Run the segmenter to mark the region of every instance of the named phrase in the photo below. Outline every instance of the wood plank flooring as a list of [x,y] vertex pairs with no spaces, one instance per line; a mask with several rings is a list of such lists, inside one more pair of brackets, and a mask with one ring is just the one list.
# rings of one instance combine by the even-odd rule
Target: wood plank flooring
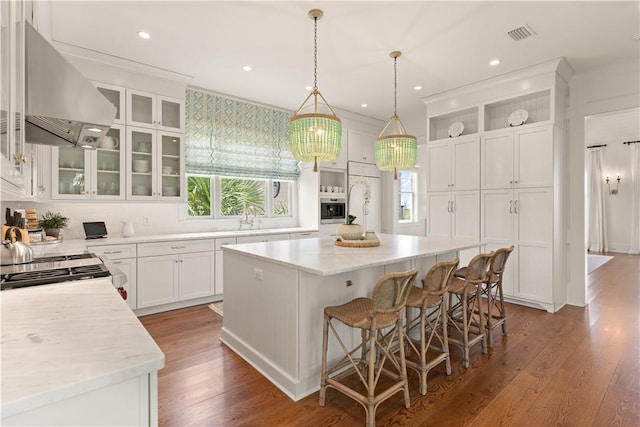
[[[452,347],[452,376],[446,376],[443,364],[429,372],[427,396],[419,395],[416,375],[409,369],[411,385],[411,407],[405,410],[400,393],[381,404],[376,413],[377,426],[432,426],[640,426],[640,256],[612,253],[613,259],[589,275],[588,308],[567,306],[554,314],[515,305],[508,305],[508,336],[494,333],[492,349],[484,356],[477,345],[472,351],[470,369],[462,368],[460,349]],[[360,405],[335,390],[328,390],[326,407],[318,406],[318,392],[298,402],[293,402],[241,358],[219,341],[222,318],[204,305],[139,318],[166,355],[166,367],[159,372],[159,424],[163,426],[364,426],[364,411]]]

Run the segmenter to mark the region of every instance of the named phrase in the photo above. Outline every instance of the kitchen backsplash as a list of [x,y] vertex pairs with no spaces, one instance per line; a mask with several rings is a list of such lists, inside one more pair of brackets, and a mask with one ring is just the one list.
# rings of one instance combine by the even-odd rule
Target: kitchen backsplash
[[[122,231],[123,221],[132,222],[136,236],[180,233],[237,230],[241,227],[239,218],[221,220],[203,219],[187,219],[185,204],[165,203],[142,203],[128,202],[124,203],[102,202],[93,201],[89,203],[67,202],[45,203],[21,202],[9,202],[1,201],[0,206],[0,211],[4,211],[6,207],[13,209],[24,209],[31,208],[36,209],[39,219],[48,210],[61,213],[62,215],[70,218],[70,224],[68,228],[63,230],[61,234],[68,239],[85,238],[82,222],[99,221],[105,221],[109,236],[122,237]],[[284,228],[297,226],[296,218],[257,218],[254,224],[254,229]]]

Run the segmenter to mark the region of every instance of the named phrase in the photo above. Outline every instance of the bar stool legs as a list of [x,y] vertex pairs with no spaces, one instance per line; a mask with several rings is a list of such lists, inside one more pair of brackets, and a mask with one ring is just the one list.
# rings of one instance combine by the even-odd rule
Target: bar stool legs
[[[319,402],[320,406],[325,406],[327,388],[334,388],[361,404],[365,409],[367,427],[375,427],[375,412],[379,404],[397,392],[402,391],[405,407],[409,408],[410,402],[404,350],[404,338],[403,315],[408,295],[417,275],[417,269],[412,269],[406,272],[386,274],[380,278],[374,287],[371,298],[357,298],[339,306],[325,307],[324,312],[321,379]],[[347,326],[361,330],[361,342],[350,351],[332,323],[334,319]],[[345,355],[328,367],[327,359],[329,331],[336,338]],[[390,385],[379,386],[379,380],[382,374],[394,381]],[[341,381],[348,377],[355,380],[356,386],[351,386],[352,382]],[[359,351],[361,357],[355,357]]]
[[485,279],[485,273],[488,261],[493,254],[477,254],[465,269],[465,278],[454,277],[450,282],[449,293],[448,323],[456,333],[455,337],[449,336],[449,343],[459,346],[463,353],[463,366],[468,369],[470,361],[469,355],[471,346],[481,343],[483,353],[487,353],[487,346],[481,297],[483,283]]

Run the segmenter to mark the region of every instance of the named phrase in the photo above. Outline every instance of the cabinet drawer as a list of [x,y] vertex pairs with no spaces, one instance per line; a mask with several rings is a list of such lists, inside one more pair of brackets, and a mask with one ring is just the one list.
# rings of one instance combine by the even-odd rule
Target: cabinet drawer
[[136,244],[122,244],[120,245],[107,245],[91,246],[87,246],[88,249],[96,254],[96,255],[101,256],[103,255],[113,260],[128,258],[136,258]]
[[214,241],[210,239],[205,240],[178,241],[168,242],[163,242],[138,244],[138,257],[175,254],[194,252],[199,252],[214,251]]
[[236,238],[234,237],[230,237],[226,238],[221,238],[215,239],[215,249],[216,251],[221,250],[223,245],[228,245],[237,243],[236,242]]
[[273,234],[271,235],[263,235],[245,236],[241,236],[237,237],[237,244],[244,243],[268,242],[274,241],[283,240],[289,240],[289,234]]

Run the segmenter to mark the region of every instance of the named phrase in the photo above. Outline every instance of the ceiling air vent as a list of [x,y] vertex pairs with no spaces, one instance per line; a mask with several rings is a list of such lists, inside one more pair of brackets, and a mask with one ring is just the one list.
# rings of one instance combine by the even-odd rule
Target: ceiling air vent
[[514,41],[519,41],[532,36],[536,34],[531,27],[525,24],[524,26],[519,27],[512,30],[507,33]]

